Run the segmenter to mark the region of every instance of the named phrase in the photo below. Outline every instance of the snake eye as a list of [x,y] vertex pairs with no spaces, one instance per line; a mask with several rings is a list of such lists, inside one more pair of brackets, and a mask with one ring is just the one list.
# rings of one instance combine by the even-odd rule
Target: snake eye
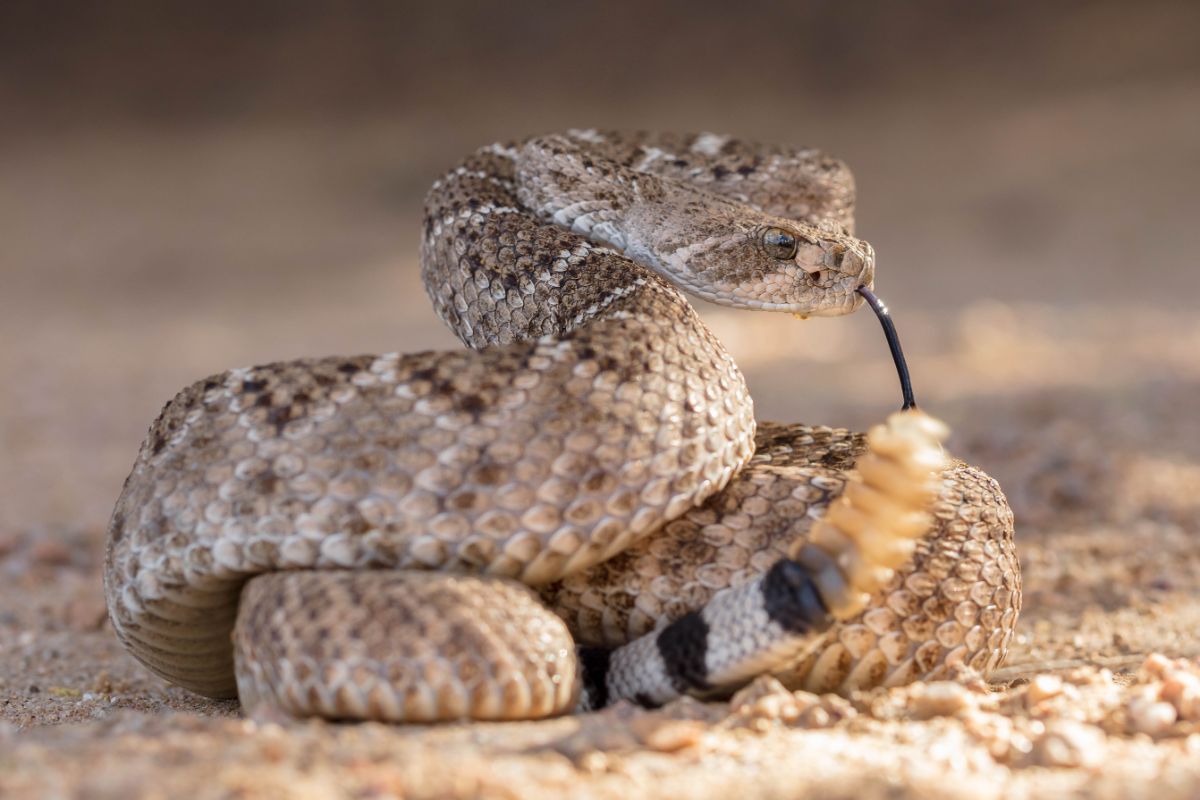
[[762,244],[767,254],[778,260],[790,260],[795,257],[798,245],[796,236],[784,229],[772,227],[765,230],[762,236]]

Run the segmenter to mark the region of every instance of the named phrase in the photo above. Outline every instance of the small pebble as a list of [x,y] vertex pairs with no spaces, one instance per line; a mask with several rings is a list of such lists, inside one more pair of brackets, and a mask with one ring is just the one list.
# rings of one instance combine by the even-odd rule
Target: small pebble
[[1047,724],[1044,731],[1033,743],[1030,756],[1037,765],[1050,767],[1094,767],[1102,763],[1106,742],[1104,734],[1096,727],[1067,719],[1056,719]]
[[1191,722],[1200,721],[1200,676],[1187,672],[1177,671],[1171,673],[1164,679],[1161,695],[1163,700],[1170,703],[1176,710],[1180,718]]
[[631,725],[633,732],[645,747],[660,752],[673,752],[694,746],[702,740],[706,727],[702,723],[686,720],[664,720],[651,716],[644,716],[635,719]]
[[1163,735],[1174,725],[1178,716],[1175,707],[1168,702],[1156,701],[1144,696],[1139,696],[1132,699],[1128,705],[1129,722],[1132,730],[1155,737]]
[[1058,696],[1063,690],[1063,682],[1061,678],[1055,675],[1039,674],[1031,680],[1026,691],[1027,705],[1033,707],[1047,699]]
[[577,761],[577,765],[580,770],[589,773],[595,774],[604,772],[608,770],[610,759],[606,753],[598,751],[592,751],[581,756]]
[[917,719],[926,719],[937,716],[951,716],[971,707],[973,700],[971,692],[965,687],[957,683],[941,681],[918,686],[913,697],[912,714]]
[[774,696],[791,695],[778,679],[769,675],[758,677],[734,694],[729,702],[732,710],[737,711],[753,705],[763,697]]

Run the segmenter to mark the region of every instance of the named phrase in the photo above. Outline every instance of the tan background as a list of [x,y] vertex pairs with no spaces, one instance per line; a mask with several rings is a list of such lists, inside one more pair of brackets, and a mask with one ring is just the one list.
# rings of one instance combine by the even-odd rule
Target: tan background
[[[488,141],[567,127],[705,129],[823,147],[851,163],[860,187],[859,231],[879,252],[878,290],[893,306],[924,405],[958,430],[953,447],[1002,479],[1017,511],[1028,601],[1011,675],[1061,661],[1133,666],[1150,650],[1195,655],[1200,596],[1195,537],[1200,534],[1200,319],[1194,311],[1200,280],[1200,6],[1192,2],[898,3],[878,2],[478,3],[188,3],[6,3],[0,10],[0,568],[0,716],[18,728],[165,705],[228,714],[151,680],[118,651],[103,620],[97,569],[107,516],[146,427],[166,399],[191,379],[234,366],[299,356],[456,346],[432,315],[416,276],[416,238],[424,188],[463,154]],[[762,417],[862,426],[880,418],[899,401],[885,346],[870,316],[806,322],[705,307],[702,311],[744,365]]]
[[[1189,2],[1044,4],[751,3],[601,4],[187,4],[170,13],[149,1],[83,10],[93,4],[6,4],[0,31],[0,221],[3,471],[0,475],[0,520],[10,526],[100,526],[145,427],[163,402],[184,382],[230,366],[302,355],[454,346],[428,309],[414,269],[421,199],[432,178],[481,142],[572,126],[707,129],[824,147],[853,165],[860,185],[860,231],[880,253],[878,288],[896,311],[923,395],[935,394],[922,359],[946,338],[924,315],[994,322],[996,303],[1043,307],[1059,319],[1100,306],[1110,309],[1101,326],[1127,330],[1137,314],[1154,324],[1177,312],[1186,327],[1198,283],[1200,151],[1200,10]],[[889,378],[872,370],[851,393],[814,388],[854,361],[884,354],[869,318],[810,323],[714,312],[752,380],[763,416],[864,424],[895,394]],[[1089,362],[1069,382],[1105,382],[1105,365]],[[960,389],[989,395],[1006,388],[985,383]],[[1064,323],[1060,336],[1082,338],[1081,326]]]

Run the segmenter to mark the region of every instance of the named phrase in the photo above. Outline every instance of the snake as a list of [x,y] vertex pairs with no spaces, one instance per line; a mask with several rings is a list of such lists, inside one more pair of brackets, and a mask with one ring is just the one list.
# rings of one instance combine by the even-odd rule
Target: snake
[[723,135],[575,130],[481,147],[436,181],[427,195],[421,238],[421,277],[437,315],[467,347],[456,350],[303,359],[235,369],[194,382],[167,403],[148,431],[107,526],[104,580],[109,617],[118,640],[151,672],[204,697],[238,698],[251,716],[404,722],[535,719],[627,702],[655,708],[682,695],[720,699],[760,675],[774,675],[789,688],[838,693],[994,669],[1007,654],[1022,599],[1011,509],[994,478],[943,453],[938,426],[915,410],[899,413],[866,435],[832,427],[757,421],[746,381],[733,359],[688,301],[688,295],[731,308],[828,318],[856,311],[875,282],[875,250],[854,233],[855,185],[847,165],[820,150],[761,144]]

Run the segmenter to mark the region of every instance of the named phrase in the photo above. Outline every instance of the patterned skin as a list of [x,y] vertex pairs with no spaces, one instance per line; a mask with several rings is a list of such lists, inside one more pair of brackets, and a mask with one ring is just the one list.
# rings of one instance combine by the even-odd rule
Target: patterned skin
[[[846,314],[862,305],[854,289],[873,280],[873,251],[850,234],[854,190],[846,167],[816,151],[762,147],[718,136],[622,135],[584,131],[483,148],[437,182],[427,198],[421,271],[437,313],[471,350],[307,360],[234,370],[189,386],[167,405],[144,442],[110,524],[105,581],[113,628],[132,653],[156,673],[203,695],[239,696],[252,713],[402,720],[538,718],[619,695],[655,704],[681,692],[708,694],[733,689],[747,669],[779,673],[795,685],[843,689],[945,673],[956,661],[990,669],[1006,652],[1020,599],[1010,512],[994,480],[962,464],[946,469],[933,511],[936,525],[915,556],[865,611],[841,614],[844,566],[792,561],[815,520],[841,490],[863,450],[862,437],[821,427],[755,425],[751,400],[735,363],[687,303],[678,286],[725,305],[819,315]],[[730,665],[722,630],[696,615],[704,605],[718,621],[732,618],[758,642],[770,621],[772,659],[755,650],[713,682],[714,664]],[[650,664],[631,682],[609,678],[629,664]],[[580,667],[570,642],[589,645]]]

